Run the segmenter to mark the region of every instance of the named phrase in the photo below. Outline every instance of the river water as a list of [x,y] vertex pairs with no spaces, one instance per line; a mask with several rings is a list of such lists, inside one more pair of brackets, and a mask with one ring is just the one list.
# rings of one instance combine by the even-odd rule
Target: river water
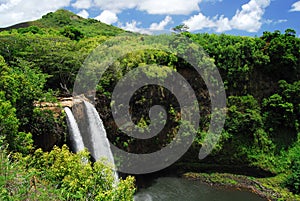
[[140,189],[135,196],[135,201],[263,201],[266,200],[252,193],[244,191],[232,190],[223,189],[210,186],[202,183],[198,181],[194,181],[181,178],[171,177],[162,177],[157,179],[156,179],[150,187],[144,189]]

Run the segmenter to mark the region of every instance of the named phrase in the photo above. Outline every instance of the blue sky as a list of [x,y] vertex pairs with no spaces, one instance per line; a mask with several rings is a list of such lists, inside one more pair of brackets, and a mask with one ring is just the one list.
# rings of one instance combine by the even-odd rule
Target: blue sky
[[65,8],[85,18],[94,18],[103,22],[117,26],[130,31],[153,34],[157,33],[168,32],[177,25],[185,23],[190,29],[188,30],[195,33],[201,32],[216,33],[224,33],[236,35],[257,36],[262,35],[263,31],[270,31],[279,30],[283,32],[288,28],[296,29],[298,37],[300,34],[300,0],[199,0],[0,0],[0,27],[4,27],[26,21],[38,19],[43,15],[61,8]]

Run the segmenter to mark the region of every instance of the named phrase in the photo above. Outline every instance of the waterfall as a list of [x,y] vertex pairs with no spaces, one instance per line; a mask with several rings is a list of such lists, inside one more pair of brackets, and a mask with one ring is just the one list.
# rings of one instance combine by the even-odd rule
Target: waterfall
[[88,124],[89,134],[93,149],[90,154],[96,159],[94,160],[98,160],[101,158],[107,158],[108,162],[112,164],[114,164],[114,159],[111,151],[109,142],[107,138],[106,131],[104,127],[103,123],[97,111],[94,106],[90,103],[88,102],[84,102],[86,113],[88,120]]
[[66,113],[67,117],[67,124],[69,129],[70,135],[70,139],[72,148],[74,152],[78,152],[84,150],[84,145],[82,137],[80,131],[78,127],[78,125],[72,112],[70,108],[69,107],[65,107],[64,109]]
[[[71,140],[72,146],[75,152],[83,150],[86,146],[89,151],[91,155],[96,161],[103,158],[107,161],[107,163],[115,168],[114,158],[110,148],[110,144],[102,121],[97,111],[93,105],[89,102],[83,101],[84,109],[84,113],[83,117],[75,118],[72,112],[69,108],[64,108],[67,114],[68,124],[71,136]],[[118,182],[118,176],[116,171],[114,171],[115,184]],[[77,125],[76,118],[79,123]]]

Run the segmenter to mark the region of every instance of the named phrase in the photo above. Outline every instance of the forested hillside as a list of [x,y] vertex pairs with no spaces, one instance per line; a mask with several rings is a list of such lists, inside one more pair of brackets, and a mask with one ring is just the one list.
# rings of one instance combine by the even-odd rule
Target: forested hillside
[[[159,64],[153,69],[163,80],[171,68],[182,74],[195,90],[201,111],[200,127],[195,141],[187,153],[179,160],[178,164],[184,163],[188,170],[201,171],[203,167],[230,167],[234,169],[241,167],[248,167],[273,175],[274,179],[270,181],[269,187],[279,188],[283,195],[295,199],[300,192],[300,44],[300,40],[293,29],[288,29],[283,34],[279,31],[271,32],[266,31],[262,36],[252,37],[182,32],[173,34],[182,35],[201,45],[221,74],[225,87],[227,99],[227,116],[221,139],[211,155],[202,161],[198,160],[198,151],[202,144],[207,131],[211,113],[208,92],[203,81],[187,63],[173,54],[158,50],[148,49],[144,51],[137,51],[118,59],[108,70],[98,84],[96,105],[107,130],[111,142],[127,151],[135,153],[149,153],[162,147],[171,141],[180,125],[178,103],[169,91],[161,87],[149,86],[141,88],[138,95],[130,101],[135,123],[144,129],[150,122],[148,113],[151,106],[159,104],[165,107],[171,120],[166,125],[162,133],[149,141],[138,140],[124,135],[113,121],[110,104],[112,90],[120,78],[132,69],[149,64]],[[51,197],[55,200],[83,199],[88,196],[97,200],[127,200],[132,199],[134,191],[134,181],[132,177],[122,180],[115,189],[109,174],[110,169],[100,162],[83,164],[79,162],[82,156],[87,157],[87,151],[76,156],[63,144],[68,144],[68,135],[64,112],[58,114],[40,107],[39,102],[56,102],[58,97],[71,96],[74,82],[78,71],[89,54],[99,45],[125,31],[92,19],[84,19],[63,9],[43,16],[40,20],[20,24],[0,30],[0,170],[0,199],[10,199],[15,196],[19,200]],[[131,33],[139,40],[143,40],[145,36]],[[157,40],[164,41],[164,35],[158,35]],[[154,72],[148,72],[151,78]]]

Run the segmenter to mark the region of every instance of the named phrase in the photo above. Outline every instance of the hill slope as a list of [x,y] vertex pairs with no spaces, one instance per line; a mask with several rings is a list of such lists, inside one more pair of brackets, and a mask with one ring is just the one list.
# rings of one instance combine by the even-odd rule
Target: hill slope
[[100,35],[113,36],[118,34],[124,32],[124,30],[101,22],[94,19],[86,19],[79,16],[71,12],[66,10],[60,9],[55,12],[51,12],[45,15],[40,19],[34,21],[26,22],[18,24],[5,28],[0,28],[0,31],[16,29],[25,29],[31,26],[35,26],[39,28],[46,29],[62,30],[66,27],[76,27],[79,31],[83,33],[84,36],[89,37]]

